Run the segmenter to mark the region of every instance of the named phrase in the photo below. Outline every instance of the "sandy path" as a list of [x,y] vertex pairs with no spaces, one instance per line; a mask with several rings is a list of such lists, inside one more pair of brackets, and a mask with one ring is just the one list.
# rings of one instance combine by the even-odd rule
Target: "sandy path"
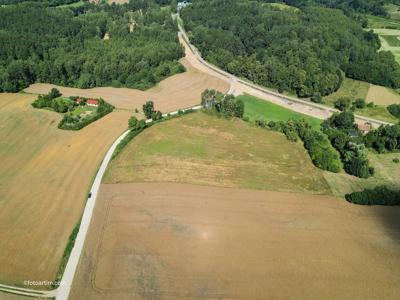
[[149,184],[102,184],[88,238],[73,287],[70,299],[293,299],[399,299],[400,289],[398,285],[400,260],[398,238],[400,208],[356,206],[335,198],[297,194],[194,186],[190,185],[159,183]]

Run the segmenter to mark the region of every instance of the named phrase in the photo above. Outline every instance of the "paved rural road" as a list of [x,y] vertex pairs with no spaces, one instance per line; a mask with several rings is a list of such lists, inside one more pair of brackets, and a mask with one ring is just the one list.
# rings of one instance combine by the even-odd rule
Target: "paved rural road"
[[[89,227],[97,196],[104,173],[108,165],[117,146],[121,141],[129,132],[129,130],[121,135],[111,146],[105,156],[97,173],[91,189],[91,195],[86,204],[79,229],[74,246],[67,263],[61,282],[62,283],[57,290],[56,297],[57,300],[67,300],[82,251]],[[189,108],[183,109],[182,112],[190,109],[194,110],[198,110],[202,108],[200,105]],[[178,111],[168,113],[171,115],[176,115]],[[146,121],[146,123],[151,122],[151,119]],[[168,114],[164,114],[163,116],[167,116]]]
[[[335,112],[339,112],[339,110],[305,100],[300,99],[281,94],[267,89],[263,87],[242,79],[219,68],[211,64],[204,60],[198,50],[191,44],[185,31],[179,24],[179,37],[184,46],[190,50],[186,52],[186,56],[193,66],[204,72],[208,69],[208,73],[223,79],[229,82],[231,86],[229,92],[236,95],[247,93],[295,111],[321,119],[325,119],[331,116]],[[355,114],[356,122],[361,124],[367,122],[371,123],[375,127],[379,127],[380,125],[391,124],[390,123],[366,117]]]

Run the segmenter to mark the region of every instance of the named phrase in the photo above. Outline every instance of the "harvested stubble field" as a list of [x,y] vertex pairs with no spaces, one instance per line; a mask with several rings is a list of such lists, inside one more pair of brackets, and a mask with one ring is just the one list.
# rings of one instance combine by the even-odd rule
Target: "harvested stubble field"
[[91,181],[107,149],[118,136],[126,129],[129,113],[125,111],[116,111],[76,132],[60,130],[56,127],[62,115],[46,110],[33,109],[30,104],[37,96],[25,94],[0,94],[0,220],[0,282],[22,286],[24,280],[54,280],[66,245],[72,230],[80,218],[84,206]]
[[138,136],[112,161],[104,179],[105,183],[138,182],[176,182],[217,186],[304,192],[319,194],[331,194],[329,186],[323,177],[322,171],[314,167],[306,151],[300,142],[296,143],[289,142],[283,134],[255,127],[239,119],[228,120],[200,112],[198,112],[155,125]]
[[156,109],[165,112],[174,111],[183,108],[200,104],[201,94],[205,89],[215,89],[226,93],[229,89],[229,83],[221,79],[195,69],[187,59],[183,58],[180,62],[184,65],[187,71],[183,73],[172,76],[164,80],[154,87],[145,91],[135,90],[137,89],[122,88],[102,87],[90,89],[82,89],[62,87],[49,84],[33,84],[24,91],[29,93],[46,94],[54,87],[58,88],[64,96],[74,96],[78,95],[84,97],[103,98],[118,108],[131,110],[136,108],[141,110],[142,104],[149,100],[154,101]]
[[282,299],[398,299],[400,295],[398,281],[400,277],[399,208],[387,207],[360,207],[328,196],[297,194],[197,186],[171,183],[102,184],[88,237],[71,292],[71,299]]

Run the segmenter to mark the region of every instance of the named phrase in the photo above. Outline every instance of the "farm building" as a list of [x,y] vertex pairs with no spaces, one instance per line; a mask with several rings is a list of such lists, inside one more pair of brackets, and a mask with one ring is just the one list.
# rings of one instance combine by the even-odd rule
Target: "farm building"
[[94,99],[88,99],[86,103],[88,104],[86,105],[92,106],[96,106],[97,108],[98,104],[98,100]]
[[76,98],[74,101],[79,104],[85,100],[82,98]]

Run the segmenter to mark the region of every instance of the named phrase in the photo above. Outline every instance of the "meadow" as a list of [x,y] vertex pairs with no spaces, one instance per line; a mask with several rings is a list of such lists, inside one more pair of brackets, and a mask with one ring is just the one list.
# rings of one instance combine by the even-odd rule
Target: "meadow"
[[398,119],[394,117],[387,111],[386,106],[395,103],[400,103],[400,94],[395,90],[385,87],[368,83],[362,81],[345,78],[340,88],[335,92],[322,98],[324,99],[324,104],[333,107],[336,100],[343,97],[351,99],[353,101],[359,98],[365,99],[367,103],[373,102],[375,107],[367,107],[363,109],[356,109],[355,113],[364,116],[369,117],[388,122],[394,123],[398,122]]
[[283,134],[259,128],[238,119],[228,120],[199,112],[188,115],[155,125],[138,136],[111,162],[104,179],[104,183],[143,182],[174,182],[227,187],[234,187],[283,191],[294,191],[321,194],[331,194],[330,189],[320,170],[314,167],[307,153],[302,144],[289,142]]
[[237,97],[239,99],[243,101],[245,105],[245,110],[244,117],[247,117],[250,121],[254,122],[255,120],[262,119],[268,122],[271,121],[279,122],[280,121],[285,122],[289,120],[296,120],[303,119],[307,121],[313,128],[319,130],[322,120],[303,114],[290,110],[278,105],[250,95],[245,94]]

